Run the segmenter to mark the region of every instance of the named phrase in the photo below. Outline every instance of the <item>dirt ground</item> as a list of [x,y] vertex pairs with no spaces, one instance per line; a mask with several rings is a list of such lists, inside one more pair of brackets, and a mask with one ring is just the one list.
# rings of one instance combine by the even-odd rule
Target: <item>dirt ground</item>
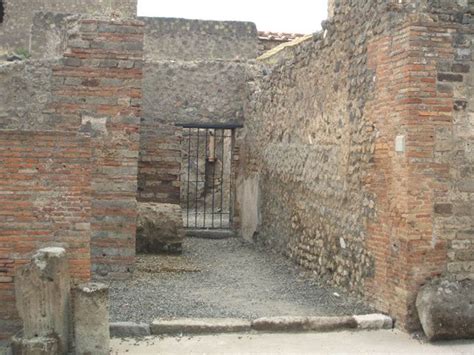
[[370,313],[375,311],[359,300],[346,294],[341,290],[321,285],[316,275],[306,272],[284,257],[261,249],[240,239],[234,238],[219,240],[188,238],[184,244],[184,253],[180,256],[151,255],[138,257],[134,278],[130,280],[113,282],[110,289],[111,305],[110,309],[111,321],[151,322],[154,318],[194,317],[219,318],[224,317],[250,319],[266,316],[297,315],[345,315]]

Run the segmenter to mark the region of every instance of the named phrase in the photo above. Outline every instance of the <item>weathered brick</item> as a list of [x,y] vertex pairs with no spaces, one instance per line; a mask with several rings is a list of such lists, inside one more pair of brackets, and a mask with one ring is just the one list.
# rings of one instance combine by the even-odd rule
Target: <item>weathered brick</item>
[[453,211],[453,207],[452,204],[443,203],[439,203],[434,205],[434,211],[436,214],[445,215],[451,215]]
[[[4,285],[13,287],[13,278],[16,267],[26,262],[37,249],[46,246],[59,245],[67,249],[72,276],[79,280],[88,280],[90,276],[90,228],[76,228],[80,226],[88,226],[91,216],[91,138],[72,132],[62,132],[46,131],[42,132],[26,131],[0,130],[0,152],[5,152],[1,159],[3,165],[0,202],[4,207],[1,211],[7,212],[11,222],[0,224],[0,300],[3,305],[0,312],[0,319],[17,319],[14,295],[6,296],[1,292]],[[0,339],[5,330],[0,326]],[[9,153],[17,152],[21,159],[16,159],[17,155]],[[7,259],[2,258],[5,251]]]
[[439,73],[438,75],[438,79],[439,81],[452,82],[462,82],[463,80],[463,75],[459,74],[443,73]]

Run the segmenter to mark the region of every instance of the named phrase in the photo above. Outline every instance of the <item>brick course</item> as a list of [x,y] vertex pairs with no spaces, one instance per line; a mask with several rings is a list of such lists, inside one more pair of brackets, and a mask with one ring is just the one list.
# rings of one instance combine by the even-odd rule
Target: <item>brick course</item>
[[143,22],[129,20],[113,21],[82,19],[78,32],[70,35],[69,46],[60,65],[53,68],[53,99],[49,107],[52,115],[59,117],[78,117],[74,122],[80,122],[80,127],[62,127],[66,129],[78,129],[90,132],[92,137],[93,157],[94,168],[92,176],[93,201],[92,208],[92,270],[96,277],[118,278],[127,277],[133,270],[135,250],[137,171],[139,144],[139,126],[141,113],[143,52]]
[[18,317],[16,310],[14,291],[14,276],[15,268],[29,261],[32,255],[37,249],[47,246],[61,246],[67,250],[72,276],[78,280],[90,280],[91,196],[91,146],[90,137],[75,133],[57,132],[7,131],[1,130],[0,135],[0,203],[2,207],[0,214],[0,298],[2,305],[0,309],[0,340],[18,328]]

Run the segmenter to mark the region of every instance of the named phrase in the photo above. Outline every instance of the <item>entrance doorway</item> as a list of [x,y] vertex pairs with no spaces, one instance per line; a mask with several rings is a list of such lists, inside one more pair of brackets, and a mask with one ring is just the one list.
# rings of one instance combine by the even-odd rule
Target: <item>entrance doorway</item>
[[234,206],[234,175],[235,171],[234,162],[235,137],[236,129],[243,126],[238,124],[179,124],[183,129],[182,152],[181,195],[181,203],[183,210],[183,222],[185,227],[189,229],[232,229]]

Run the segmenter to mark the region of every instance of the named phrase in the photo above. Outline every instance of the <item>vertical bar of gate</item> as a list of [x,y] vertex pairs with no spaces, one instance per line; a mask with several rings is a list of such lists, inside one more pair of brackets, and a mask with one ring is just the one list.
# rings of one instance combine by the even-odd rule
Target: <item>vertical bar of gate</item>
[[198,221],[198,194],[199,174],[199,142],[200,130],[201,129],[197,128],[197,140],[196,159],[196,173],[195,192],[195,228],[197,228],[198,224],[197,219]]
[[206,226],[206,208],[207,188],[207,172],[208,162],[207,164],[208,158],[208,129],[206,129],[205,132],[205,158],[204,162],[205,166],[204,165],[205,170],[204,179],[204,202],[203,200],[204,207],[203,226],[204,229]]
[[186,205],[187,209],[186,214],[186,226],[188,229],[189,225],[189,215],[190,203],[189,199],[190,195],[190,170],[191,142],[191,128],[189,128],[188,131],[188,154],[187,175],[187,194]]
[[229,191],[229,228],[231,228],[233,223],[234,201],[233,203],[234,193],[233,189],[234,171],[234,160],[235,138],[235,129],[231,129],[231,142],[230,147],[231,151],[230,162],[230,170]]
[[213,154],[214,159],[213,164],[213,169],[212,188],[212,228],[214,228],[215,204],[215,186],[216,186],[215,182],[215,178],[216,162],[217,162],[216,155],[216,134],[217,130],[212,131],[214,135]]
[[225,131],[226,130],[222,129],[221,140],[222,149],[221,151],[222,155],[221,159],[222,163],[221,176],[221,182],[220,180],[221,186],[221,194],[220,213],[220,228],[222,228],[223,222],[223,209],[224,211],[223,204],[224,184],[224,171],[225,151]]

